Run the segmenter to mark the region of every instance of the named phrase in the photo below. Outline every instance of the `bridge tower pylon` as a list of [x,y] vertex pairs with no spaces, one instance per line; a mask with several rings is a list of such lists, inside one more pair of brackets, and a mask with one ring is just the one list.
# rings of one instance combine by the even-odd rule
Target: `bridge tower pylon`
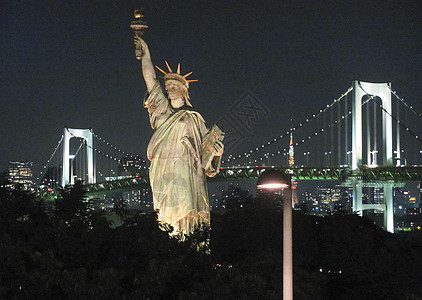
[[[392,118],[391,89],[391,83],[374,83],[358,81],[353,81],[354,95],[352,105],[352,170],[358,173],[359,167],[364,164],[363,157],[363,133],[362,110],[362,97],[367,96],[373,97],[376,96],[381,99],[383,108],[382,115],[382,139],[383,155],[381,164],[375,159],[376,165],[387,166],[393,166],[393,135]],[[389,232],[394,232],[393,182],[382,182],[384,199],[384,204],[377,205],[369,204],[362,204],[362,188],[365,184],[361,179],[355,177],[351,179],[353,187],[353,211],[363,215],[363,210],[370,209],[380,209],[384,210],[384,228]],[[368,144],[368,156],[366,164],[371,166],[373,163],[370,159],[369,153],[370,151]]]
[[94,156],[93,139],[93,131],[90,129],[84,129],[64,128],[63,149],[62,173],[61,184],[63,187],[73,183],[71,171],[71,162],[72,158],[70,154],[70,138],[80,138],[84,139],[86,143],[87,171],[88,184],[92,184],[96,183],[95,166]]

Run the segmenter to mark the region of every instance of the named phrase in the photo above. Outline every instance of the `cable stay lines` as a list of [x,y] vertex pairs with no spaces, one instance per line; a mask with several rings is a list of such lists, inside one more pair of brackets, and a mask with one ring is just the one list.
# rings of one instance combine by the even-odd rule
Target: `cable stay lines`
[[38,185],[39,184],[43,183],[40,181],[43,179],[42,176],[45,175],[46,172],[51,162],[55,156],[57,152],[57,151],[61,145],[64,137],[64,135],[61,135],[61,137],[58,142],[56,147],[54,149],[52,153],[47,161],[45,165],[44,165],[42,170],[37,178]]
[[[353,91],[353,87],[349,87],[344,93],[318,112],[275,138],[242,154],[236,155],[230,155],[222,161],[225,167],[239,167],[259,165],[288,165],[289,138],[291,132],[293,135],[293,144],[296,157],[297,165],[308,166],[350,166],[352,154],[352,102],[347,96]],[[417,131],[418,128],[412,128],[406,124],[412,124],[406,111],[402,112],[405,122],[400,120],[400,103],[417,118],[419,123],[422,118],[422,114],[418,113],[389,87],[390,92],[397,98],[396,105],[391,113],[385,109],[377,96],[366,92],[360,83],[359,86],[366,95],[361,102],[364,127],[367,131],[362,134],[365,139],[364,143],[366,147],[363,151],[368,165],[377,165],[377,156],[382,157],[384,149],[377,147],[381,144],[383,113],[392,119],[396,127],[394,146],[395,160],[403,160],[400,154],[404,152],[400,144],[409,143],[400,132],[405,132],[414,139],[418,140],[418,144],[422,144],[422,132]]]
[[[262,157],[252,160],[251,158],[247,163],[258,163],[263,161],[268,158],[280,155],[286,156],[287,152],[288,144],[286,138],[289,138],[291,132],[295,133],[298,129],[303,128],[301,129],[311,126],[312,122],[317,120],[326,114],[328,110],[332,109],[336,104],[340,104],[340,101],[348,95],[353,89],[353,87],[350,87],[336,99],[334,99],[331,103],[327,105],[317,113],[306,119],[302,122],[293,127],[281,135],[263,144],[262,145],[242,154],[235,156],[231,155],[226,159],[221,162],[226,165],[232,161],[233,166],[241,166],[242,164],[238,163],[237,165],[233,164],[234,161],[238,161],[243,158],[250,158],[252,154],[254,154],[268,147],[269,146],[281,141],[282,139],[286,140],[285,147],[281,149],[278,149],[272,153],[264,153]],[[323,133],[325,129],[322,127],[306,137],[307,138],[302,138],[297,142],[294,143],[294,146],[298,146],[313,138],[314,136],[318,136],[319,133]],[[343,119],[348,118],[346,117],[352,113],[348,110],[346,114],[339,117],[338,120],[334,121],[328,125],[328,129],[336,124],[337,124]]]

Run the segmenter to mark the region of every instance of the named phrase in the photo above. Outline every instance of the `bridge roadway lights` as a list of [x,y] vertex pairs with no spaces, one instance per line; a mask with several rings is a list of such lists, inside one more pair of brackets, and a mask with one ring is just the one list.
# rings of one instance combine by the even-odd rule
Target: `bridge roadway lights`
[[[348,183],[352,187],[350,179],[354,176],[350,168],[343,167],[341,168],[328,168],[308,167],[304,168],[298,167],[291,168],[275,167],[223,167],[218,174],[214,177],[206,179],[209,182],[214,182],[230,180],[250,180],[257,179],[262,172],[270,169],[274,169],[286,174],[291,174],[292,178],[296,180],[336,180]],[[387,167],[367,168],[360,168],[358,172],[359,176],[363,183],[363,186],[379,186],[384,182],[394,182],[394,186],[400,186],[400,182],[407,181],[422,181],[422,166],[404,167],[398,167],[391,166]],[[110,190],[117,188],[148,184],[148,175],[143,175],[138,178],[131,178],[94,184],[89,187],[90,191]]]
[[[277,170],[285,174],[291,174],[292,178],[296,180],[336,180],[345,182],[351,186],[351,179],[357,176],[362,180],[364,186],[379,186],[384,182],[394,182],[394,187],[401,186],[402,181],[422,181],[422,166],[394,167],[394,166],[370,168],[360,168],[354,175],[351,169],[346,167],[338,168],[327,168],[309,167],[305,168],[297,167],[292,168],[282,167],[223,167],[215,177],[207,178],[208,182],[212,182],[230,180],[250,180],[257,179],[262,172],[271,169]],[[111,182],[127,182],[123,185],[137,185],[139,180],[141,180],[141,184],[148,183],[148,175],[146,174],[138,178],[131,178],[100,183],[92,185],[92,190],[101,190],[100,184],[105,184],[112,189]]]
[[257,179],[260,174],[266,170],[276,170],[285,174],[290,174],[296,180],[345,180],[350,172],[349,168],[342,167],[342,168],[298,167],[280,167],[276,166],[258,167],[250,167],[246,166],[244,167],[233,167],[221,168],[220,172],[214,177],[208,179],[209,182],[218,181],[223,181],[228,179],[233,180],[244,180]]

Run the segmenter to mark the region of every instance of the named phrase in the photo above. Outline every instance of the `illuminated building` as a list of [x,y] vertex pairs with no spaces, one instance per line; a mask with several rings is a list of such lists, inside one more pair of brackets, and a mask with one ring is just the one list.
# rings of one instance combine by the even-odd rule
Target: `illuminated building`
[[116,191],[112,193],[109,193],[102,195],[95,199],[95,205],[96,209],[105,210],[113,210],[116,204],[120,203],[124,203],[124,204],[128,210],[137,211],[153,211],[153,206],[152,195],[150,187],[143,187],[136,189],[124,191]]
[[33,188],[32,168],[33,163],[31,162],[9,162],[8,167],[7,175],[11,184],[14,185],[18,184],[23,186],[24,189],[29,189]]
[[402,188],[394,188],[393,191],[394,207],[395,215],[400,216],[398,217],[405,215],[406,211],[406,208],[411,206],[410,203],[410,196],[409,191],[401,189]]
[[149,187],[147,188],[142,188],[142,189],[123,192],[122,197],[125,202],[127,205],[128,209],[147,211],[153,211],[153,207],[152,194],[150,189]]
[[318,186],[317,189],[317,198],[319,206],[319,209],[321,213],[328,213],[333,211],[334,209],[334,201],[338,199],[333,199],[333,188],[328,186]]
[[222,202],[223,208],[227,208],[231,209],[236,208],[243,208],[243,206],[245,202],[249,196],[249,191],[241,189],[241,187],[237,187],[233,185],[229,185],[227,191],[222,191]]
[[313,211],[318,214],[325,214],[337,211],[349,211],[350,209],[351,198],[350,194],[351,194],[350,188],[345,187],[342,185],[337,185],[333,186],[317,186],[316,201],[317,205],[316,207],[314,203]]
[[124,176],[131,177],[136,176],[143,175],[147,174],[147,164],[144,159],[140,156],[132,156],[126,155],[119,161],[118,170],[118,176]]
[[306,212],[311,212],[315,210],[318,210],[316,209],[318,206],[318,202],[316,198],[311,192],[305,191],[301,193],[300,204],[300,206],[299,207]]

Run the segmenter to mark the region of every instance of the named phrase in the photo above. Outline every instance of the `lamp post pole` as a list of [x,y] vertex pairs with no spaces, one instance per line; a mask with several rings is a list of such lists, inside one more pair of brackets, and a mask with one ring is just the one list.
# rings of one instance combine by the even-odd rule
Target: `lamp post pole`
[[263,190],[282,191],[283,195],[283,300],[293,300],[293,259],[292,226],[292,199],[291,178],[291,174],[284,174],[277,170],[272,169],[262,172],[257,181],[257,189]]
[[283,300],[293,300],[293,256],[292,233],[292,194],[291,187],[283,189],[283,254]]

